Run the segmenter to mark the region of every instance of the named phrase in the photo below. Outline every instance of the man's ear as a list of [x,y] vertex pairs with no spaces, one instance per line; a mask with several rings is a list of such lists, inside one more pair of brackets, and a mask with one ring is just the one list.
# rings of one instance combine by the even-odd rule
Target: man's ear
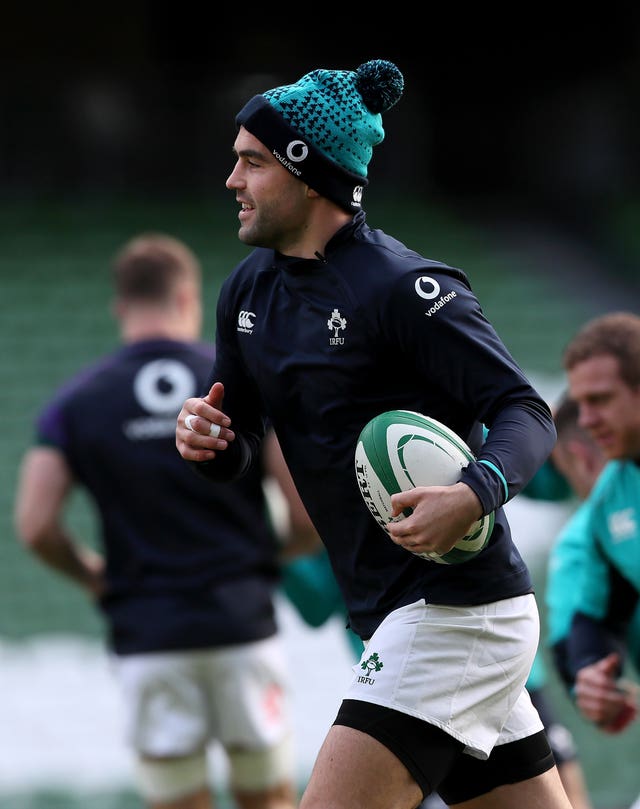
[[176,304],[181,311],[185,311],[190,309],[200,301],[200,291],[199,287],[192,283],[185,282],[177,285],[174,291],[174,299]]

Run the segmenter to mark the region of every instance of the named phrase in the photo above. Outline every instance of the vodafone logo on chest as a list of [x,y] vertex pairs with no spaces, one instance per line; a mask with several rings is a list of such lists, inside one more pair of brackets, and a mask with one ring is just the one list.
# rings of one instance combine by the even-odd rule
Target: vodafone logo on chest
[[435,301],[425,313],[426,316],[430,317],[440,309],[448,302],[458,296],[454,290],[441,296],[441,288],[439,282],[428,276],[421,276],[416,281],[414,286],[416,294],[421,298],[430,301]]

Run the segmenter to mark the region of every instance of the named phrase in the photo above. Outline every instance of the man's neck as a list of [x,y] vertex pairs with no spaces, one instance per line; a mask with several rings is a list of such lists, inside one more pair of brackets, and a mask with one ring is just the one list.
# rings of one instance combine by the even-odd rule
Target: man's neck
[[324,257],[326,245],[340,229],[353,220],[353,216],[327,200],[319,198],[315,209],[309,219],[305,227],[303,236],[295,238],[290,243],[276,249],[283,255],[306,259]]
[[189,323],[184,320],[167,316],[166,312],[143,311],[139,313],[130,314],[120,322],[120,332],[123,342],[130,343],[155,339],[166,339],[186,341],[191,341],[197,339],[197,335]]

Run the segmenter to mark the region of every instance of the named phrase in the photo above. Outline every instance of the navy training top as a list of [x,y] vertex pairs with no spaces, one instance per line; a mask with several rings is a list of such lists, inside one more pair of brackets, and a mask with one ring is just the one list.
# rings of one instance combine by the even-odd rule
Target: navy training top
[[107,592],[100,602],[108,623],[110,645],[117,654],[204,648],[264,639],[277,632],[273,596],[278,583],[277,545],[266,511],[260,463],[254,464],[245,477],[234,483],[215,483],[196,476],[180,456],[175,445],[176,417],[185,399],[199,394],[209,375],[214,356],[212,345],[157,339],[125,345],[76,375],[56,393],[37,419],[38,441],[61,450],[79,484],[86,488],[97,508],[106,563]]
[[[212,461],[195,465],[204,476],[227,477],[240,474],[257,451],[266,418],[273,424],[301,497],[326,546],[348,610],[351,628],[366,640],[390,611],[421,598],[439,604],[480,604],[533,591],[529,572],[514,543],[502,506],[522,489],[548,456],[556,438],[549,406],[531,385],[485,317],[463,271],[427,259],[381,231],[369,228],[361,211],[328,242],[325,257],[311,260],[286,257],[264,248],[254,249],[223,284],[217,307],[216,360],[210,380],[225,383],[224,409],[238,438]],[[495,527],[489,544],[477,557],[462,564],[447,566],[429,562],[394,544],[368,511],[359,490],[354,469],[355,446],[361,429],[373,416],[390,409],[411,409],[440,420],[464,438],[483,463],[471,463],[461,477],[478,495],[485,514],[497,509]],[[483,445],[483,423],[491,430]]]

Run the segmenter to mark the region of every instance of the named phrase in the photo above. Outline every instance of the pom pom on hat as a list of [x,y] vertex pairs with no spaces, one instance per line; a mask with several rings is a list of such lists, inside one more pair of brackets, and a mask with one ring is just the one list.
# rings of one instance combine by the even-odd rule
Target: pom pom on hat
[[404,82],[403,75],[393,63],[382,60],[373,60],[360,66],[357,71],[356,85],[367,108],[373,113],[383,113],[387,111],[397,103],[401,96],[404,88]]
[[404,84],[402,73],[393,63],[383,60],[373,60],[363,64],[355,71],[318,69],[307,74],[295,83],[270,90],[250,100],[236,117],[236,123],[243,126],[269,148],[286,169],[320,193],[351,212],[360,208],[363,187],[367,185],[367,172],[373,149],[384,137],[381,115],[395,105],[402,95]]

